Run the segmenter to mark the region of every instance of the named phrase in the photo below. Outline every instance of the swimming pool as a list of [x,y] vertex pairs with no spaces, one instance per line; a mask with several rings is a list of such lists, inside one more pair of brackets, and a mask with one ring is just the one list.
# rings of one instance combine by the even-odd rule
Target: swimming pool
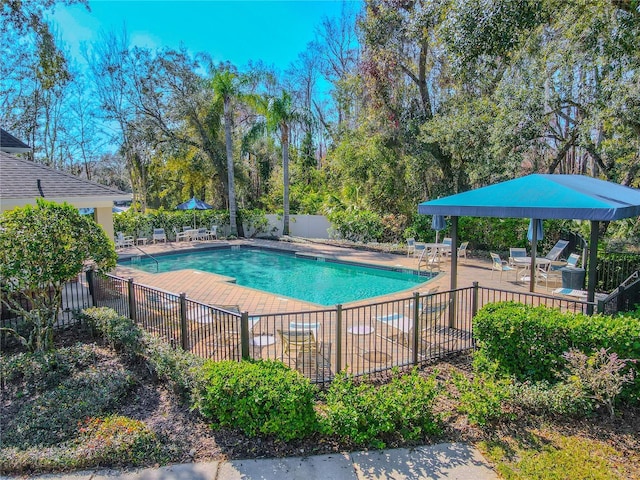
[[[423,275],[360,265],[341,263],[314,257],[303,257],[291,253],[251,248],[227,248],[158,256],[158,273],[187,269],[194,269],[235,278],[238,285],[249,287],[326,306],[350,302],[409,289],[425,282],[432,278],[431,274]],[[151,273],[156,273],[156,263],[147,257],[141,257],[119,263]]]

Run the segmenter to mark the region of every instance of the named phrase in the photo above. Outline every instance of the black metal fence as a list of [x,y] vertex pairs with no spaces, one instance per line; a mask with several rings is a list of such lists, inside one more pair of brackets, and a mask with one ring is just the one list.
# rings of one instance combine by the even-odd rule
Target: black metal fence
[[[254,358],[279,360],[308,376],[315,383],[329,382],[336,373],[345,369],[355,375],[363,375],[399,367],[417,365],[473,348],[472,325],[476,312],[486,304],[505,301],[514,301],[534,306],[543,305],[571,312],[603,311],[609,313],[631,308],[635,302],[640,303],[640,280],[622,287],[596,304],[576,299],[482,287],[477,284],[452,291],[429,294],[416,294],[401,299],[350,307],[339,306],[318,310],[256,315],[235,311],[232,307],[206,304],[188,299],[185,294],[177,294],[142,285],[111,275],[98,275],[90,271],[65,287],[57,327],[63,327],[79,322],[75,313],[90,306],[106,306],[131,319],[146,330],[172,344],[202,357],[216,360]],[[15,324],[20,321],[3,313],[2,326]]]
[[631,275],[636,271],[640,270],[640,254],[630,253],[609,252],[599,255],[597,265],[597,273],[596,290],[602,292],[611,292],[616,289]]

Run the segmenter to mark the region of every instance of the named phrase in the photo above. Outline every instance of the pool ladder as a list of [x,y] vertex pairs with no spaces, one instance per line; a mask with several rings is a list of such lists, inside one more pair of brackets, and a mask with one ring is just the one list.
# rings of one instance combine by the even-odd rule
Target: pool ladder
[[148,257],[154,261],[156,265],[156,273],[160,272],[159,271],[159,263],[157,259],[151,255],[140,248],[139,246],[135,245],[135,248],[141,252],[142,252],[142,254]]

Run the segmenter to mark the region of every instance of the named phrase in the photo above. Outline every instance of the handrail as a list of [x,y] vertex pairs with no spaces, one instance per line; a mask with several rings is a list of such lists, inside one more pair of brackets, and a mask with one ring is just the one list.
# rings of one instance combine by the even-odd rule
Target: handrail
[[156,273],[160,272],[159,271],[159,261],[154,257],[140,248],[139,246],[135,245],[133,246],[145,255],[152,259],[156,264]]

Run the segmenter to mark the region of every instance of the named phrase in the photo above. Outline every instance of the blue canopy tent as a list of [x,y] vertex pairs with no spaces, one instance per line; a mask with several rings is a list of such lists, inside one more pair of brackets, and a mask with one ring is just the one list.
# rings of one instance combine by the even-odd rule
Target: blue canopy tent
[[[495,217],[502,218],[531,218],[534,223],[539,219],[567,219],[591,221],[590,251],[588,266],[589,275],[588,290],[588,300],[593,303],[595,290],[598,232],[599,222],[617,220],[640,215],[640,190],[581,175],[566,175],[534,174],[450,196],[418,204],[418,213],[430,215],[451,215],[452,257],[451,290],[457,288],[457,220],[459,216]],[[538,239],[538,228],[532,230],[532,250]],[[532,271],[535,271],[535,256],[532,255]],[[531,275],[531,292],[534,287],[534,276]]]
[[213,207],[202,200],[198,199],[194,195],[191,199],[176,206],[176,209],[181,210],[194,210],[194,224],[193,228],[196,228],[195,210],[204,210],[213,209]]

